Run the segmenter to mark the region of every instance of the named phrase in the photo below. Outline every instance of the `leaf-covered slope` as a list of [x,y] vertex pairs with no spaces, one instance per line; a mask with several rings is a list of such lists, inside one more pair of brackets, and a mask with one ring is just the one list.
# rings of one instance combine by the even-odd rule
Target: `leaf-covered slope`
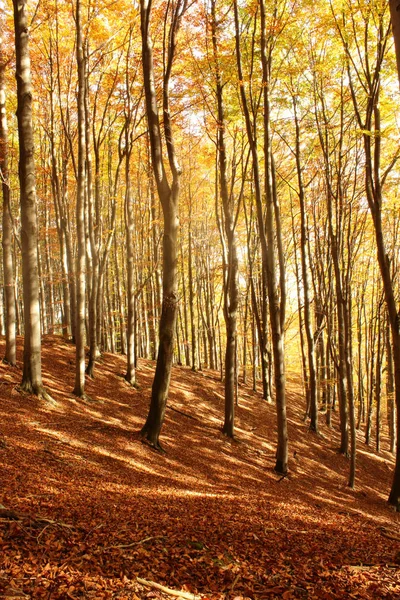
[[[22,345],[19,349],[17,369],[0,364],[0,479],[0,597],[60,598],[168,598],[170,594],[138,583],[137,577],[203,598],[400,598],[400,575],[397,567],[400,538],[397,516],[386,504],[394,461],[386,451],[378,456],[359,441],[356,490],[347,489],[348,460],[335,452],[338,442],[337,429],[322,428],[322,437],[309,433],[303,420],[304,400],[295,379],[288,384],[288,412],[290,427],[290,475],[284,479],[274,474],[275,408],[265,403],[249,387],[240,385],[236,440],[232,442],[219,433],[223,418],[223,387],[215,372],[192,373],[188,368],[175,367],[162,439],[166,453],[161,455],[140,442],[138,432],[146,417],[154,364],[141,360],[137,374],[140,390],[129,387],[124,380],[125,358],[106,354],[98,366],[96,380],[87,380],[88,401],[73,398],[74,348],[57,337],[45,337],[43,345],[44,382],[55,400],[53,406],[18,392],[21,375]],[[0,355],[4,354],[4,341],[0,340]]]

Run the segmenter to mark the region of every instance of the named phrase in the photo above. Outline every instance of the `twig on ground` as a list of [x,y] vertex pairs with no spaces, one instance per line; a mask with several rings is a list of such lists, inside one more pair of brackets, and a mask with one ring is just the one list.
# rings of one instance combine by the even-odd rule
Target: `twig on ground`
[[175,590],[166,587],[162,585],[155,582],[150,581],[139,578],[137,578],[137,582],[144,586],[151,587],[155,589],[159,590],[169,595],[173,596],[187,600],[199,600],[201,596],[192,594],[187,592]]
[[166,536],[153,536],[147,537],[141,540],[133,542],[128,544],[116,545],[109,546],[104,548],[103,550],[116,549],[123,549],[130,548],[134,546],[142,544],[154,539],[161,539],[165,537]]
[[74,526],[61,522],[56,521],[43,517],[38,517],[31,519],[35,522],[39,522],[47,523],[49,527],[51,525],[62,527],[70,530],[74,530],[75,528]]

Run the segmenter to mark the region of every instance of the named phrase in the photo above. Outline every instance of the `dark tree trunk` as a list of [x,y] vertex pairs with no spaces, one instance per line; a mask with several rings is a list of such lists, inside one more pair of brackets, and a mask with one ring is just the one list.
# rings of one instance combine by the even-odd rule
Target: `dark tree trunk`
[[159,327],[159,343],[156,368],[153,384],[149,412],[141,433],[143,439],[156,448],[160,448],[159,437],[165,414],[173,359],[175,326],[178,300],[177,287],[177,256],[178,208],[180,169],[177,163],[173,141],[169,107],[169,87],[172,65],[176,47],[176,37],[186,5],[186,0],[178,1],[171,9],[171,26],[164,39],[168,41],[165,51],[166,61],[163,84],[163,113],[164,133],[169,165],[172,176],[172,184],[168,182],[162,151],[162,138],[154,78],[152,46],[150,34],[151,0],[141,0],[140,5],[142,45],[142,57],[146,110],[151,150],[152,166],[160,202],[162,207],[164,220],[163,249],[163,290],[162,309]]

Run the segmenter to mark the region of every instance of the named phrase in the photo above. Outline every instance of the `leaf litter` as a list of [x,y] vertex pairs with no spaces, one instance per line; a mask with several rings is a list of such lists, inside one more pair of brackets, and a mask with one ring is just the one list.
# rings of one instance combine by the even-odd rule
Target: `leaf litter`
[[[399,516],[386,503],[393,470],[393,456],[385,450],[378,455],[364,444],[359,431],[356,490],[347,488],[348,460],[336,452],[339,436],[336,413],[330,430],[321,422],[321,436],[310,433],[303,418],[304,400],[299,380],[289,375],[288,398],[290,473],[284,479],[273,472],[276,431],[274,407],[266,403],[248,386],[240,384],[235,441],[227,440],[220,432],[223,415],[223,387],[216,372],[193,373],[188,367],[174,367],[166,418],[161,437],[166,453],[161,455],[140,442],[138,433],[147,414],[154,364],[141,359],[137,373],[138,390],[127,385],[123,378],[125,363],[122,356],[105,354],[97,366],[95,379],[86,381],[88,401],[80,401],[72,395],[74,379],[74,346],[55,336],[43,338],[43,379],[55,402],[51,405],[18,391],[22,370],[22,339],[18,340],[18,367],[0,364],[0,598],[75,599],[100,599],[188,598],[200,600],[329,599],[400,599],[400,545]],[[4,351],[4,340],[0,340],[0,356]],[[389,447],[383,436],[382,447]]]

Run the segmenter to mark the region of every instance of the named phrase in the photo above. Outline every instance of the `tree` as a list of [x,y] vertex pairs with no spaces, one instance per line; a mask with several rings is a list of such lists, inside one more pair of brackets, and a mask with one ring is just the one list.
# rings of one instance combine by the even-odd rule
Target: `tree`
[[32,118],[32,95],[29,44],[29,31],[26,10],[26,0],[13,0],[15,37],[17,94],[17,111],[19,150],[19,170],[21,221],[21,236],[23,283],[24,323],[24,362],[21,388],[25,391],[46,399],[50,399],[42,384],[41,359],[41,336],[39,294],[36,188],[35,173],[34,146]]
[[[277,38],[285,28],[285,19],[286,3],[275,2],[268,22],[266,2],[260,1],[260,42],[263,114],[262,124],[263,132],[263,141],[264,191],[261,184],[260,162],[257,144],[257,126],[252,120],[245,89],[240,46],[240,33],[237,1],[234,3],[235,17],[236,51],[241,100],[252,161],[252,167],[258,225],[261,247],[262,267],[266,277],[272,342],[277,419],[278,438],[275,471],[286,474],[288,466],[288,441],[285,387],[284,331],[286,298],[285,271],[279,201],[277,194],[276,176],[272,143],[271,124],[271,112],[272,60]],[[266,211],[264,216],[263,193],[265,199]]]
[[85,234],[85,153],[86,149],[85,134],[85,108],[84,101],[85,79],[85,70],[83,50],[81,0],[76,0],[76,53],[78,76],[78,94],[77,98],[78,128],[78,156],[77,179],[76,217],[77,239],[77,260],[76,275],[77,279],[76,292],[76,319],[75,334],[76,352],[75,381],[74,394],[82,399],[85,395],[85,339],[86,335],[85,328],[86,306],[86,257]]
[[318,414],[317,387],[315,363],[315,353],[314,334],[312,330],[311,305],[308,260],[308,239],[306,215],[306,197],[305,199],[306,186],[303,179],[303,172],[301,151],[300,118],[298,112],[298,102],[295,91],[292,91],[292,96],[295,125],[295,153],[296,167],[298,182],[298,195],[300,207],[300,215],[301,219],[300,236],[301,271],[302,277],[304,304],[304,326],[306,333],[307,344],[308,376],[307,380],[309,397],[310,423],[310,427],[311,431],[318,432]]
[[3,200],[2,220],[3,232],[2,237],[4,284],[5,292],[5,325],[6,347],[4,360],[11,365],[15,365],[16,361],[16,337],[15,294],[13,267],[12,242],[12,225],[8,160],[8,132],[6,108],[5,71],[8,62],[3,51],[3,41],[0,37],[0,176],[2,184]]
[[[240,203],[240,193],[239,199],[235,201],[235,192],[234,188],[235,178],[233,173],[232,178],[231,190],[228,183],[228,161],[226,139],[226,124],[223,91],[225,83],[222,79],[221,72],[219,44],[217,27],[216,2],[212,0],[211,5],[211,29],[215,78],[215,93],[217,105],[217,139],[216,143],[219,177],[219,190],[222,206],[222,224],[219,226],[224,250],[224,315],[226,327],[225,370],[225,416],[222,430],[229,438],[234,436],[234,420],[236,373],[237,319],[237,313],[239,297],[238,278],[238,256],[236,236],[236,228]],[[217,204],[217,219],[219,223],[219,209]]]
[[[170,109],[169,88],[178,32],[183,15],[187,7],[187,0],[179,0],[174,4],[168,4],[164,18],[164,66],[162,84],[162,97],[164,136],[172,182],[169,183],[163,153],[163,138],[159,119],[150,28],[152,8],[152,0],[141,0],[140,5],[141,34],[142,38],[142,58],[146,111],[150,141],[152,165],[159,198],[162,207],[164,222],[163,245],[163,268],[162,283],[163,287],[162,310],[159,327],[159,343],[156,368],[153,384],[149,412],[140,434],[151,445],[159,449],[159,436],[164,419],[168,394],[173,356],[175,328],[178,298],[177,293],[177,257],[178,209],[180,170],[178,163],[173,139]],[[170,21],[168,28],[168,16]]]

